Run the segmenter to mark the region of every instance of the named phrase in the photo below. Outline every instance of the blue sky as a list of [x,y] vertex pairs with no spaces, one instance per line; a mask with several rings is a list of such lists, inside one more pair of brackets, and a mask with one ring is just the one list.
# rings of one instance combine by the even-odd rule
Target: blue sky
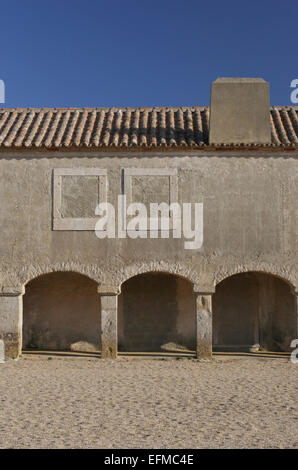
[[290,81],[298,77],[298,50],[297,39],[298,17],[298,0],[232,0],[220,1],[182,0],[109,0],[1,0],[1,35],[0,78],[5,81],[6,99],[5,107],[80,106],[178,106],[209,105],[210,83],[219,76],[262,77],[271,83],[271,104],[290,104]]

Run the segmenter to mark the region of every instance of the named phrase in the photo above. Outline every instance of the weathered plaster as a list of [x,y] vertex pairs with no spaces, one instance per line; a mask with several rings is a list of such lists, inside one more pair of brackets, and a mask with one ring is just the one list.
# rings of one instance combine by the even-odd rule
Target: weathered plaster
[[[207,293],[228,276],[242,272],[255,271],[273,274],[289,283],[293,289],[298,289],[298,253],[297,220],[298,180],[297,152],[259,153],[251,151],[239,152],[137,152],[75,152],[13,153],[1,154],[0,165],[0,194],[1,200],[0,223],[3,228],[0,246],[0,287],[26,286],[28,282],[43,274],[61,271],[80,273],[97,282],[98,286],[114,286],[117,292],[125,281],[139,274],[155,271],[174,274],[191,282],[196,293]],[[93,231],[79,230],[53,230],[53,170],[65,168],[88,171],[106,171],[108,188],[107,200],[116,206],[118,195],[123,193],[123,169],[156,169],[157,174],[170,169],[177,178],[179,202],[202,202],[204,206],[204,240],[201,250],[185,250],[184,239],[98,239]]]

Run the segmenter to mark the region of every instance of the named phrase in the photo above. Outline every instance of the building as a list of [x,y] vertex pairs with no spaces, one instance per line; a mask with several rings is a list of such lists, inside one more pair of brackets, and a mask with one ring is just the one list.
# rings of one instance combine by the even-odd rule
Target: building
[[[213,82],[210,107],[117,109],[0,109],[0,192],[1,196],[0,283],[0,337],[4,340],[6,357],[17,357],[23,348],[101,350],[103,358],[116,357],[118,351],[193,350],[200,357],[210,357],[213,350],[261,350],[290,351],[290,341],[297,338],[298,252],[298,107],[269,107],[269,84],[261,79],[219,79]],[[126,196],[127,202],[158,203],[203,204],[203,241],[197,249],[185,249],[185,238],[162,238],[161,230],[152,239],[144,228],[142,237],[101,238],[94,233],[99,216],[94,211],[99,202],[108,202],[117,207],[118,195]]]

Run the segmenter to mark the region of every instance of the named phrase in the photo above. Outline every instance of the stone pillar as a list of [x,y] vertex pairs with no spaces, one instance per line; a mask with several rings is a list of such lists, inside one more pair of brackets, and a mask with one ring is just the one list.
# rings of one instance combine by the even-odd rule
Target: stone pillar
[[0,339],[4,340],[5,352],[5,358],[16,358],[21,354],[22,346],[22,313],[23,308],[22,301],[22,296],[25,291],[23,286],[18,287],[2,287],[0,294]]
[[205,358],[212,358],[212,295],[215,291],[215,287],[203,288],[199,287],[195,287],[196,303],[197,334],[197,340],[196,353],[198,359]]
[[120,293],[120,288],[117,286],[99,286],[98,291],[101,297],[101,358],[108,358],[113,359],[117,358],[118,342],[117,320],[118,312],[118,296]]

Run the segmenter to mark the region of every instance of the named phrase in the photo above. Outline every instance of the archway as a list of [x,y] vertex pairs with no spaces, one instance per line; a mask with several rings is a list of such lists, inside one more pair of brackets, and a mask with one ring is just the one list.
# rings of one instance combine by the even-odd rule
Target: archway
[[36,277],[26,285],[26,290],[23,300],[23,349],[36,349],[91,351],[100,349],[100,297],[97,291],[97,283],[84,275],[73,272],[54,272]]
[[135,276],[123,283],[119,300],[118,335],[119,351],[147,352],[193,350],[195,349],[196,328],[195,313],[195,300],[191,283],[185,279],[171,274],[156,272],[151,272]]
[[224,280],[217,285],[213,300],[213,344],[215,350],[253,350],[290,351],[290,341],[296,336],[296,316],[295,297],[291,291],[291,286],[285,281],[273,275],[259,272],[248,272],[234,275]]

